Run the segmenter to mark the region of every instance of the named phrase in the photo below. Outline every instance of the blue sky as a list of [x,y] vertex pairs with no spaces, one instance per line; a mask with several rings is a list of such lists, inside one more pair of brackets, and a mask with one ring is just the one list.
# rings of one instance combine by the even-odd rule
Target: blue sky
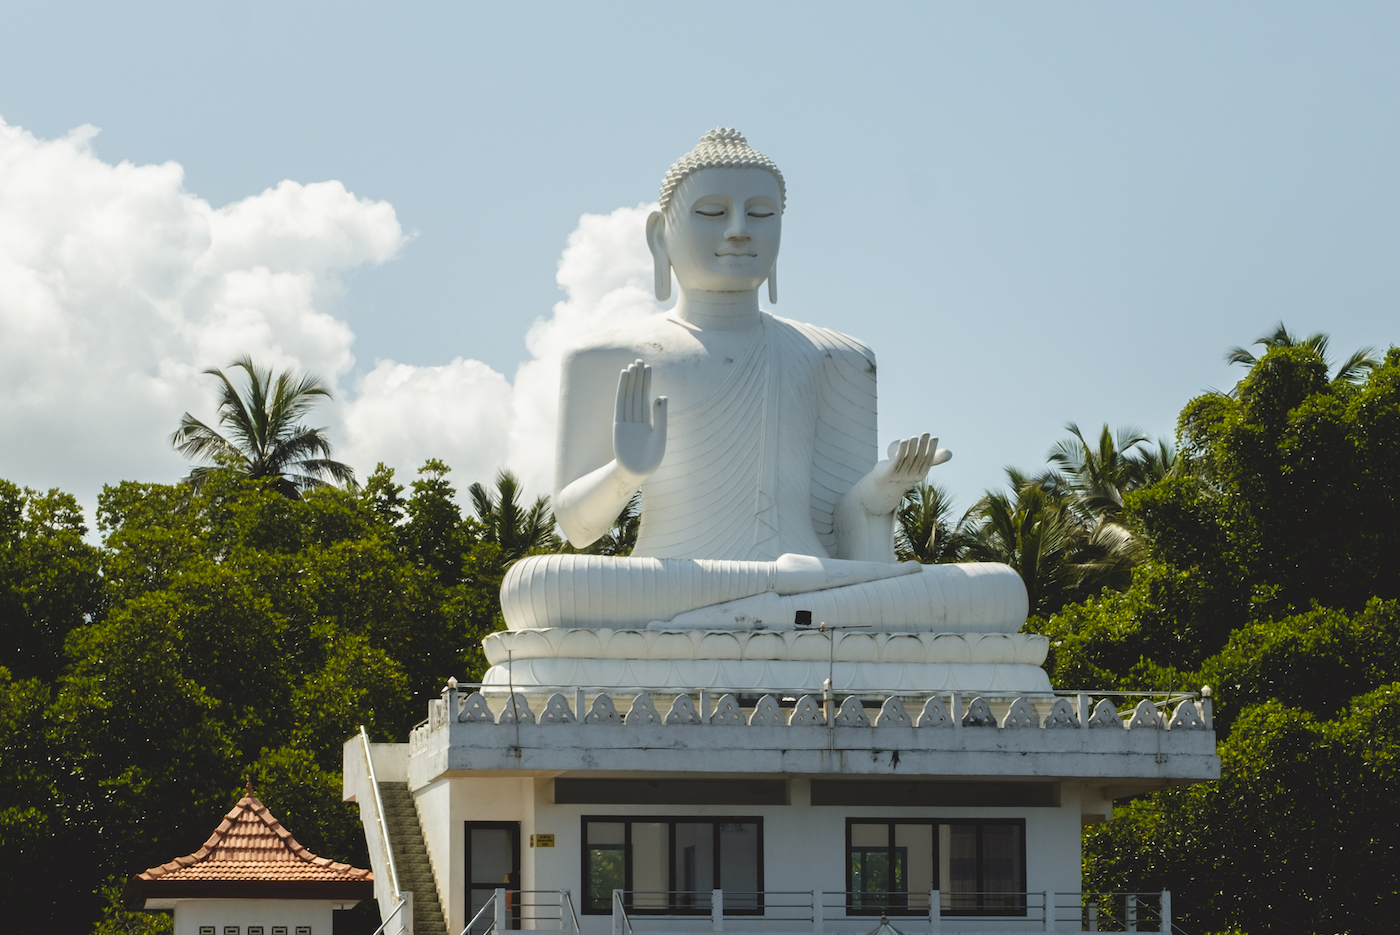
[[[1065,422],[1133,424],[1169,436],[1181,405],[1207,387],[1230,387],[1239,374],[1221,356],[1283,321],[1295,332],[1329,331],[1338,358],[1358,346],[1399,342],[1400,7],[1386,4],[765,4],[746,7],[642,4],[68,4],[9,2],[0,32],[0,119],[48,142],[86,123],[101,129],[90,151],[104,165],[178,163],[184,191],[222,209],[288,181],[338,181],[362,202],[388,202],[402,240],[329,265],[313,309],[348,328],[350,356],[270,355],[333,370],[340,395],[353,402],[378,361],[425,369],[475,359],[510,381],[527,360],[526,331],[567,296],[556,279],[562,249],[581,218],[651,201],[666,167],[711,126],[736,126],[783,168],[789,188],[777,313],[850,332],[875,347],[881,366],[881,439],[932,430],[956,456],[933,473],[967,506],[1011,464],[1037,468]],[[30,429],[45,406],[62,423],[73,400],[32,398],[0,377],[1,411],[30,407],[26,418],[0,416],[0,475],[39,487],[61,482],[89,502],[98,484],[125,476],[171,481],[182,463],[162,448],[179,410],[204,405],[169,391],[130,443],[153,454],[90,458],[79,468]],[[95,298],[68,310],[73,328],[103,311]],[[136,356],[131,371],[160,370],[157,357]],[[376,434],[349,446],[367,461]],[[480,475],[490,457],[462,468]]]

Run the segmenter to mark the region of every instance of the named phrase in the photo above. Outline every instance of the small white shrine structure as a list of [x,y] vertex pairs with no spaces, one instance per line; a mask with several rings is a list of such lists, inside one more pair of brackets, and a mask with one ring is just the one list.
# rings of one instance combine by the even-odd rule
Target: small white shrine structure
[[1017,572],[1002,564],[923,565],[895,560],[892,523],[903,494],[949,456],[929,434],[908,436],[877,453],[874,353],[854,338],[762,311],[759,287],[776,303],[776,260],[786,187],[779,169],[734,130],[718,129],[670,169],[647,227],[658,300],[681,286],[674,310],[595,337],[564,357],[554,504],[557,520],[576,547],[598,540],[640,490],[642,522],[631,556],[545,555],[522,558],[507,571],[500,596],[508,629],[483,640],[490,667],[481,685],[447,684],[405,744],[370,744],[363,733],[344,747],[345,795],[361,807],[386,932],[443,935],[544,929],[591,935],[663,932],[864,933],[886,919],[902,932],[1169,931],[1170,894],[1081,894],[1081,827],[1110,816],[1114,799],[1219,776],[1208,695],[1054,691],[1043,669],[1047,639],[1022,631],[1028,596]]
[[375,894],[372,872],[318,857],[302,847],[249,789],[199,850],[133,876],[124,887],[124,900],[130,908],[174,911],[174,935],[331,935],[335,910],[350,908]]

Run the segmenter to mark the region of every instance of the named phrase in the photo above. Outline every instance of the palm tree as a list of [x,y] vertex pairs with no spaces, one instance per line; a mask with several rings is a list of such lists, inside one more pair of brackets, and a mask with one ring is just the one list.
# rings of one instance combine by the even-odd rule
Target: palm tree
[[[1301,339],[1289,333],[1281,320],[1273,332],[1261,336],[1253,343],[1268,348],[1301,347],[1309,349],[1325,362],[1330,336],[1320,332]],[[1332,378],[1344,382],[1356,383],[1381,364],[1374,347],[1364,347],[1352,353],[1342,364]],[[1237,346],[1226,352],[1226,362],[1243,364],[1252,368],[1258,359],[1254,354],[1242,347]]]
[[1092,596],[1106,586],[1122,590],[1130,583],[1132,570],[1141,561],[1141,545],[1125,526],[1103,518],[1088,525],[1072,504],[1071,498],[1051,472],[1034,478],[1010,467],[1007,471],[1011,492],[988,492],[958,524],[959,556],[962,560],[1002,562],[1019,572],[1028,591],[1031,613],[1047,616],[1069,603]]
[[952,498],[946,490],[940,486],[924,482],[916,485],[907,492],[896,514],[895,551],[900,561],[912,560],[927,564],[954,561],[958,543],[948,519],[952,509]]
[[989,492],[969,510],[959,525],[962,542],[961,556],[964,560],[999,562],[1009,565],[1020,574],[1027,589],[1031,613],[1047,614],[1066,602],[1064,595],[1073,585],[1065,557],[1075,528],[1063,507],[1063,501],[1046,482],[1046,478],[1032,478],[1009,466],[1006,471],[1012,492]]
[[248,378],[247,396],[241,395],[228,377],[216,367],[203,371],[221,381],[218,423],[228,432],[228,438],[186,412],[177,431],[169,439],[174,448],[188,458],[205,462],[206,466],[194,467],[183,481],[197,490],[217,471],[228,470],[255,479],[268,479],[278,492],[297,500],[305,490],[331,485],[326,478],[354,489],[356,483],[353,468],[329,458],[332,448],[323,428],[310,428],[298,422],[320,398],[332,396],[319,377],[282,372],[274,377],[270,368],[260,368],[246,354],[229,365],[243,370]]
[[1153,484],[1167,475],[1175,462],[1175,451],[1167,441],[1159,441],[1155,451],[1147,447],[1148,437],[1141,430],[1131,427],[1120,427],[1115,437],[1105,423],[1094,445],[1089,444],[1074,421],[1065,426],[1072,436],[1057,443],[1047,455],[1047,460],[1059,470],[1052,476],[1074,499],[1074,506],[1084,514],[1084,525],[1090,525],[1104,520],[1118,522],[1122,517],[1124,495],[1133,490]]
[[1149,487],[1170,476],[1175,476],[1177,472],[1177,449],[1172,443],[1164,439],[1159,439],[1155,450],[1150,448],[1141,451],[1141,486]]
[[499,544],[508,559],[515,560],[535,549],[557,549],[561,541],[554,531],[555,523],[548,497],[540,495],[528,509],[520,505],[520,482],[512,472],[503,469],[498,472],[494,494],[479,483],[473,483],[467,490],[479,521],[483,527],[482,540]]

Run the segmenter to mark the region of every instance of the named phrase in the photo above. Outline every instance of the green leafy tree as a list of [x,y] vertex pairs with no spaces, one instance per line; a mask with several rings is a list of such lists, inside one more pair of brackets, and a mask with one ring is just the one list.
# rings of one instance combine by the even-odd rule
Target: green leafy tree
[[186,482],[198,489],[214,470],[232,470],[253,479],[266,479],[285,496],[295,498],[308,489],[327,485],[327,478],[347,486],[356,485],[352,468],[330,458],[332,448],[323,428],[310,428],[299,423],[320,398],[330,398],[330,391],[318,377],[282,372],[274,377],[270,368],[260,368],[246,355],[230,365],[243,370],[249,380],[245,396],[218,367],[204,371],[220,380],[219,422],[228,437],[186,412],[170,444],[184,456],[207,463],[191,470]]
[[1187,404],[1179,422],[1180,456],[1160,480],[1123,496],[1123,520],[1140,535],[1148,554],[1126,593],[1106,593],[1031,624],[1052,639],[1048,667],[1057,686],[1177,689],[1212,684],[1222,763],[1220,782],[1158,792],[1119,808],[1113,819],[1085,833],[1086,889],[1170,890],[1186,930],[1281,933],[1384,931],[1397,911],[1400,774],[1400,525],[1395,492],[1400,486],[1400,351],[1392,347],[1381,361],[1361,350],[1330,375],[1324,334],[1298,340],[1281,327],[1262,340],[1266,351],[1258,359],[1236,348],[1231,357],[1251,369],[1230,393],[1207,393]]
[[[317,854],[365,864],[364,846],[354,809],[339,800],[341,744],[363,724],[375,740],[401,739],[423,715],[425,701],[449,675],[470,678],[484,671],[479,639],[502,625],[497,594],[507,562],[499,545],[478,540],[475,521],[460,517],[441,472],[432,464],[406,500],[386,467],[364,491],[322,486],[291,500],[266,482],[230,471],[212,472],[201,486],[124,483],[106,488],[98,501],[102,548],[83,546],[75,507],[65,513],[63,497],[8,492],[7,554],[46,556],[47,566],[29,559],[5,565],[22,597],[52,573],[45,598],[15,604],[27,629],[51,597],[98,587],[91,609],[67,619],[60,663],[30,678],[0,668],[0,855],[6,869],[0,888],[19,908],[11,916],[35,931],[85,931],[105,911],[96,891],[109,874],[123,877],[195,849],[252,778],[260,795]],[[102,925],[126,925],[132,919],[107,912]],[[53,856],[91,854],[87,862]]]
[[452,469],[438,459],[430,459],[419,470],[419,478],[412,483],[412,495],[405,505],[409,522],[398,532],[409,554],[420,567],[431,570],[442,585],[451,586],[461,580],[462,556],[481,537],[483,530],[473,521],[464,521],[455,499],[456,490],[446,478]]
[[402,521],[404,514],[403,486],[394,482],[394,471],[380,461],[365,483],[364,496],[380,521],[389,527],[395,526]]
[[[1276,614],[1306,609],[1312,602],[1356,611],[1373,596],[1400,597],[1400,550],[1384,547],[1393,540],[1400,509],[1395,493],[1400,478],[1400,349],[1391,348],[1382,364],[1368,370],[1364,381],[1328,380],[1325,360],[1311,347],[1290,346],[1269,349],[1231,394],[1209,394],[1192,401],[1183,411],[1179,427],[1187,482],[1178,493],[1204,504],[1220,529],[1221,561],[1241,569],[1263,613]],[[1173,540],[1197,538],[1195,516],[1176,505],[1146,503],[1140,514],[1145,535]]]
[[51,682],[62,666],[62,646],[69,631],[100,610],[105,597],[99,570],[99,550],[83,541],[87,530],[74,497],[53,489],[43,494],[0,480],[0,663],[18,678],[37,677]]
[[1255,621],[1233,632],[1225,648],[1204,662],[1192,680],[1213,686],[1217,699],[1214,706],[1217,730],[1228,731],[1241,711],[1274,700],[1322,719],[1335,718],[1356,697],[1400,678],[1400,601],[1373,600],[1358,614],[1320,608],[1276,620]]
[[1271,935],[1308,935],[1319,932],[1375,932],[1387,930],[1400,905],[1400,811],[1393,806],[1400,791],[1400,683],[1390,683],[1357,697],[1339,717],[1328,722],[1274,700],[1246,709],[1220,748],[1223,775],[1217,782],[1164,791],[1120,808],[1113,819],[1086,832],[1086,888],[1096,892],[1171,889],[1175,917],[1186,931],[1240,930]]
[[[501,584],[510,562],[499,544],[491,542],[479,542],[471,546],[463,558],[461,581],[444,594],[444,613],[460,634],[460,658],[464,660],[458,679],[470,682],[480,682],[488,667],[480,641],[493,632],[506,629],[499,598]],[[435,681],[425,683],[425,688],[434,692],[444,683],[448,674],[457,674],[456,666],[446,674],[439,668]]]
[[1395,491],[1400,489],[1400,350],[1393,349],[1359,381],[1327,379],[1326,364],[1314,348],[1295,343],[1269,349],[1231,393],[1208,393],[1186,404],[1180,419],[1181,452],[1172,471],[1160,481],[1124,495],[1124,522],[1138,534],[1147,553],[1127,592],[1069,606],[1050,620],[1034,624],[1053,641],[1048,665],[1056,685],[1177,688],[1243,628],[1310,612],[1316,604],[1350,615],[1363,611],[1373,598],[1400,598],[1400,516]]
[[363,490],[319,485],[288,499],[276,485],[237,471],[210,471],[199,485],[122,483],[105,488],[99,500],[100,549],[86,544],[77,504],[57,491],[42,495],[0,483],[0,600],[15,670],[0,667],[0,882],[13,907],[11,922],[35,931],[111,931],[160,923],[110,903],[100,886],[195,849],[252,779],[260,796],[318,855],[365,864],[364,843],[354,808],[340,801],[341,745],[363,724],[376,741],[403,738],[448,676],[478,679],[486,667],[479,640],[503,625],[497,595],[508,560],[500,544],[482,540],[478,521],[461,515],[443,463],[429,461],[408,495],[381,464]]
[[965,560],[1004,563],[1019,572],[1027,591],[1032,614],[1046,614],[1064,604],[1075,587],[1068,554],[1072,548],[1073,524],[1060,498],[1044,485],[1008,467],[1007,473],[1012,492],[989,492],[968,513],[961,554]]
[[[92,890],[97,880],[85,878],[82,867],[67,859],[80,839],[73,829],[82,822],[63,763],[47,737],[47,710],[52,698],[52,686],[37,678],[13,680],[9,671],[0,666],[0,871],[0,895],[9,901],[9,923],[19,931],[58,931],[64,923],[90,918]],[[75,893],[86,906],[73,915],[55,911],[52,893]]]
[[173,915],[167,912],[137,911],[129,909],[124,905],[122,895],[124,880],[114,875],[96,891],[102,902],[101,919],[92,930],[92,935],[174,935]]

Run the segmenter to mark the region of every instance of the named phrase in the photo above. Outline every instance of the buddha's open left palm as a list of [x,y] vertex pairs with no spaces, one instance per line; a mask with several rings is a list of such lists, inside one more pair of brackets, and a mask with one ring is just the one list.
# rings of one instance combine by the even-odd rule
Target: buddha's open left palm
[[659,466],[666,450],[668,399],[664,396],[651,400],[651,368],[639,359],[620,372],[617,392],[613,438],[614,455],[618,466],[630,474],[643,478],[650,476]]
[[892,443],[888,449],[888,460],[879,462],[871,472],[878,488],[867,501],[867,508],[874,514],[893,510],[910,487],[924,480],[931,468],[950,459],[951,451],[938,448],[938,440],[925,433],[920,436],[903,439]]

